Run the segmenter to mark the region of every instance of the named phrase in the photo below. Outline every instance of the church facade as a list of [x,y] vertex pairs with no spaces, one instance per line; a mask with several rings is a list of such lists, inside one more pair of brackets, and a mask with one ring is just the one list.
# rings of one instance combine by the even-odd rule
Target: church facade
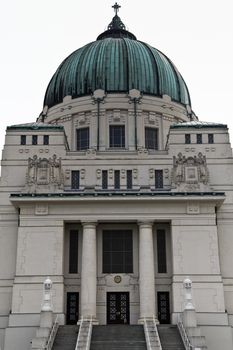
[[188,89],[176,67],[164,54],[145,43],[138,41],[134,35],[126,30],[118,15],[116,6],[116,14],[106,31],[93,42],[79,49],[64,60],[51,80],[46,92],[43,111],[35,123],[8,126],[2,157],[0,215],[0,348],[6,350],[27,350],[39,324],[43,282],[48,275],[53,283],[53,310],[59,317],[59,324],[75,324],[82,317],[91,318],[100,324],[136,324],[146,318],[156,318],[160,323],[175,324],[184,308],[183,280],[188,276],[193,281],[193,297],[198,323],[210,350],[229,350],[233,348],[233,233],[233,159],[227,125],[199,121],[192,110]]

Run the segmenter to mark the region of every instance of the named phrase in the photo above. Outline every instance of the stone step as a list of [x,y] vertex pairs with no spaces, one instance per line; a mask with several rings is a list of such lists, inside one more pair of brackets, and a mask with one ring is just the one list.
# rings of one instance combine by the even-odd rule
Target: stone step
[[123,349],[146,350],[146,344],[143,327],[136,325],[109,325],[105,326],[93,326],[91,346],[90,350],[118,350]]
[[185,350],[185,348],[177,326],[169,325],[158,325],[157,327],[160,340],[162,347],[163,350]]
[[65,326],[59,326],[58,330],[53,346],[52,350],[73,350],[75,349],[78,333],[79,328],[77,325],[73,326],[67,325]]

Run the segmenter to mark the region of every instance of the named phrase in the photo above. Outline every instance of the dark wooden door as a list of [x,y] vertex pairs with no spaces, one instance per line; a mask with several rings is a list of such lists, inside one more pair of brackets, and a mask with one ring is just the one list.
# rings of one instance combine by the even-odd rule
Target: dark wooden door
[[77,292],[68,292],[67,295],[67,324],[71,325],[73,324],[77,324],[77,323],[79,316],[79,293]]
[[127,292],[108,292],[107,295],[107,323],[110,324],[128,324],[130,323],[129,316],[129,293]]
[[169,292],[158,292],[157,297],[158,295],[158,319],[161,324],[169,324],[170,322],[170,311],[169,296]]

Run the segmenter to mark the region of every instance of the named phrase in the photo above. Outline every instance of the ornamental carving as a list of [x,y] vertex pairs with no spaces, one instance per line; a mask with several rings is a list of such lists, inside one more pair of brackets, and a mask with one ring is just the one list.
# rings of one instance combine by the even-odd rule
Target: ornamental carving
[[29,193],[35,193],[54,192],[63,190],[64,181],[62,169],[61,164],[61,158],[58,159],[55,153],[52,158],[46,159],[48,158],[40,158],[36,155],[28,159],[28,168],[26,176],[26,188]]
[[177,157],[173,156],[172,184],[173,188],[179,191],[209,191],[209,173],[206,162],[206,157],[199,151],[198,156],[190,157],[183,156],[180,152]]

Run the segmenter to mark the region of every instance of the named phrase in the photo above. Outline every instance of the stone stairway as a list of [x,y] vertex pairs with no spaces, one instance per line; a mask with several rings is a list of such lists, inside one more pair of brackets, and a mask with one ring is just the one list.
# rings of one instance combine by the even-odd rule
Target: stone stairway
[[120,349],[128,350],[132,349],[137,350],[146,350],[146,344],[143,326],[137,325],[109,325],[105,326],[93,326],[92,335],[91,345],[90,350],[122,350]]
[[185,348],[177,326],[173,325],[158,325],[157,327],[160,340],[162,347],[163,350],[185,350]]
[[68,325],[64,326],[59,326],[58,330],[53,346],[52,350],[75,350],[76,343],[78,334],[79,327],[76,325]]

